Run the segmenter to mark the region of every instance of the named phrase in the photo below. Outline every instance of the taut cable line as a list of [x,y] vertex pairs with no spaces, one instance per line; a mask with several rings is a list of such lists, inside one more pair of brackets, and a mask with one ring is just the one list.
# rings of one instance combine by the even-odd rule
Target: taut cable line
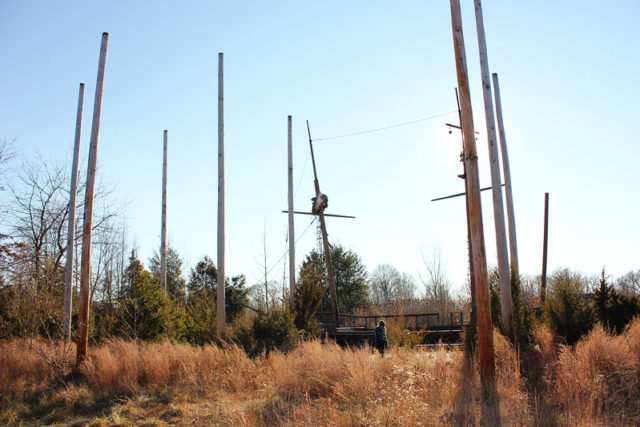
[[323,141],[335,139],[343,138],[365,134],[377,132],[386,130],[394,128],[406,126],[442,117],[458,112],[457,110],[453,110],[448,112],[435,115],[414,120],[400,123],[383,127],[371,129],[350,133],[339,135],[320,138],[313,139],[313,141]]

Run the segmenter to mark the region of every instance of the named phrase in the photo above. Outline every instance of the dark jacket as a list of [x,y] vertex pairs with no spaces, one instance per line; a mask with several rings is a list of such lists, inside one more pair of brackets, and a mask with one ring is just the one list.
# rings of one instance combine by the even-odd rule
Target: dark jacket
[[375,329],[375,346],[378,348],[386,348],[388,343],[385,328],[378,326]]

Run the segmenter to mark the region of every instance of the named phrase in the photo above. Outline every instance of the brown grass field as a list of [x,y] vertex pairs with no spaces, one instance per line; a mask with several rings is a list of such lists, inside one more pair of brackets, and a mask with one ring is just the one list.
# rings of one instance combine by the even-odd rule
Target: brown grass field
[[[237,347],[195,346],[167,342],[139,343],[114,339],[93,347],[79,377],[69,375],[75,355],[75,346],[20,340],[0,342],[0,425],[202,425],[257,426],[339,425],[348,426],[480,425],[481,410],[477,369],[468,369],[461,351],[440,349],[428,352],[393,346],[383,359],[369,349],[346,349],[316,341],[305,342],[288,354],[278,352],[252,359]],[[640,321],[635,320],[621,336],[610,336],[599,326],[573,348],[557,344],[549,331],[541,326],[534,330],[534,349],[520,355],[500,334],[495,336],[497,384],[502,425],[640,425]]]

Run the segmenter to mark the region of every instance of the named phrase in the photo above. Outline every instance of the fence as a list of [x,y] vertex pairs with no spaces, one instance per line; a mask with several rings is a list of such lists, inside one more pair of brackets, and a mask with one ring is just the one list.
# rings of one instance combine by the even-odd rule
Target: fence
[[[379,320],[392,321],[403,320],[406,325],[411,329],[416,330],[424,329],[428,330],[441,329],[461,329],[465,324],[465,312],[451,312],[446,314],[437,313],[395,314],[362,315],[344,314],[339,314],[339,322],[340,326],[355,328],[373,329],[377,324]],[[319,323],[328,324],[333,324],[333,314],[329,312],[317,312],[316,319]]]

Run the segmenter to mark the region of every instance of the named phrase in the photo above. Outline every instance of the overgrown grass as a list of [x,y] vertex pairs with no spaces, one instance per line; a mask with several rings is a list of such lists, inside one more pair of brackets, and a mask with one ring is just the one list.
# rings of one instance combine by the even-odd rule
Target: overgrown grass
[[[113,339],[92,348],[79,377],[68,376],[76,348],[59,344],[17,340],[0,342],[0,387],[2,405],[0,424],[130,424],[303,425],[419,425],[479,424],[480,420],[480,383],[476,368],[466,369],[464,356],[457,350],[419,351],[403,347],[392,347],[384,358],[369,349],[342,349],[334,344],[308,340],[289,353],[271,352],[269,356],[250,358],[238,347],[194,346],[168,342],[146,343]],[[612,336],[598,327],[574,347],[558,345],[547,328],[539,327],[534,330],[533,348],[524,359],[503,336],[495,335],[497,382],[501,417],[505,425],[559,424],[563,425],[640,424],[640,321],[635,321],[621,336]],[[539,375],[521,375],[534,366],[532,359],[538,364]],[[535,395],[530,383],[534,377],[547,387],[538,387]]]

